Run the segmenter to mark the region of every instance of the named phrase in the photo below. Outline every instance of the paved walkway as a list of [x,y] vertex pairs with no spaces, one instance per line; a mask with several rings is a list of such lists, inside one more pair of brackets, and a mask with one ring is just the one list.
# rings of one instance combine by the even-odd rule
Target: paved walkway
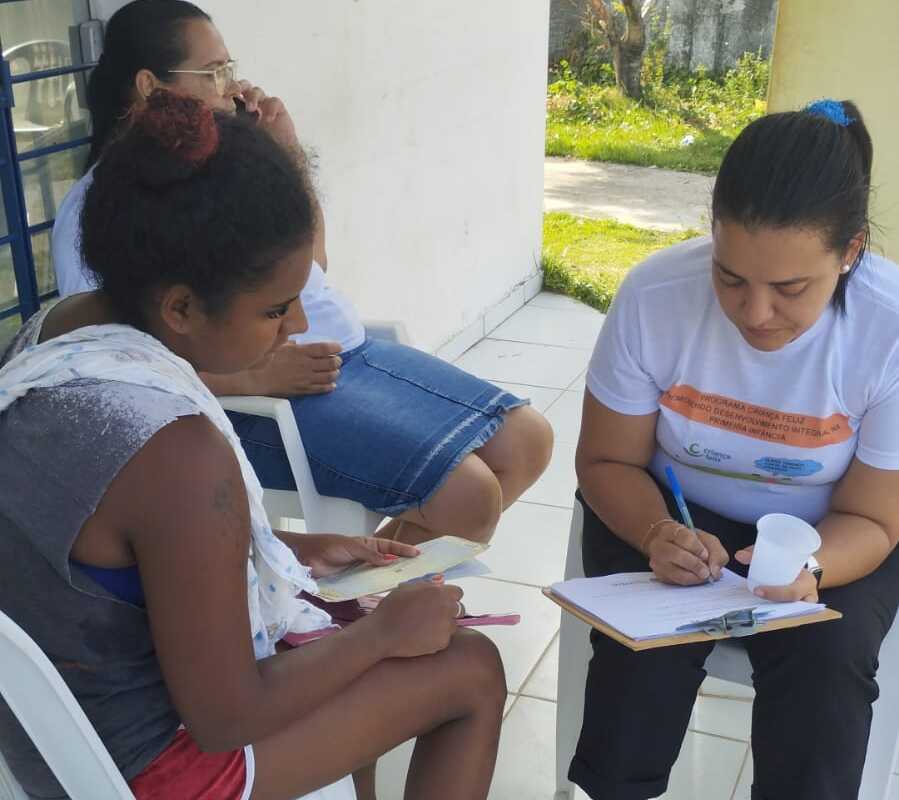
[[643,167],[557,158],[546,158],[544,174],[544,207],[546,211],[561,211],[594,218],[611,218],[640,227],[671,231],[693,228],[702,232],[707,231],[713,177],[649,167]]

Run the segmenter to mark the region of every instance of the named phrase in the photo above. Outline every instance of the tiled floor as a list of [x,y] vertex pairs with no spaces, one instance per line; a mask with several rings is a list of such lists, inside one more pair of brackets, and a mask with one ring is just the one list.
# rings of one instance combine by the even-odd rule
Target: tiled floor
[[[559,610],[539,593],[539,588],[562,578],[575,482],[574,455],[580,420],[585,369],[603,316],[574,300],[543,292],[461,357],[457,363],[469,371],[532,398],[534,406],[548,417],[557,436],[553,461],[541,480],[504,515],[489,552],[483,557],[492,570],[489,576],[463,580],[468,608],[484,611],[514,611],[522,614],[522,623],[515,628],[482,628],[497,644],[505,661],[510,697],[490,800],[554,800],[555,729]],[[752,690],[710,679],[697,706],[665,800],[749,800],[751,765],[748,745]],[[408,744],[381,759],[378,776],[379,800],[400,800],[404,776],[412,748]],[[585,800],[586,795],[579,792],[573,800]]]

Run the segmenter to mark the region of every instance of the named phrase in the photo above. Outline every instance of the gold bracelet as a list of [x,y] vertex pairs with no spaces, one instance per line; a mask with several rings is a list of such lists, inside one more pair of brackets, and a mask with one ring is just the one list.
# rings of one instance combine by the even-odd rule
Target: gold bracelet
[[667,522],[673,523],[677,525],[677,521],[669,517],[665,517],[651,524],[644,535],[641,544],[640,550],[643,554],[648,556],[648,553],[646,549],[646,545],[654,530],[659,526]]

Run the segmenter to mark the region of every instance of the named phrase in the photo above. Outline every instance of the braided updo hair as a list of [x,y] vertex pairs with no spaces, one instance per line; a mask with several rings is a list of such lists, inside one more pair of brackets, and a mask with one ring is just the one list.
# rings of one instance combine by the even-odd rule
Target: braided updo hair
[[141,69],[148,69],[160,79],[186,59],[188,55],[183,33],[184,24],[192,19],[211,21],[211,17],[195,5],[184,0],[132,0],[112,15],[105,27],[104,50],[97,67],[92,70],[88,84],[87,97],[92,123],[92,142],[87,164],[88,168],[98,161],[101,154],[131,106],[135,77]]
[[83,261],[94,274],[98,285],[126,321],[145,330],[146,314],[154,291],[178,284],[189,286],[212,316],[226,310],[236,293],[251,291],[265,282],[278,260],[313,241],[317,205],[306,173],[289,152],[249,120],[214,113],[198,99],[157,88],[129,127],[107,146],[86,195],[81,217]]

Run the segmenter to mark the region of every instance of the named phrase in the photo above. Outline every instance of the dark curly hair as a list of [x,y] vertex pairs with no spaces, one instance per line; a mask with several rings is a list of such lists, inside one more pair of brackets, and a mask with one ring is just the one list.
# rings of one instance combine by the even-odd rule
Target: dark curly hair
[[813,112],[814,106],[802,111],[768,114],[748,125],[733,142],[725,156],[713,187],[712,220],[736,222],[747,227],[802,228],[820,232],[830,251],[844,253],[858,233],[864,233],[865,241],[849,272],[840,276],[832,301],[837,310],[844,310],[847,284],[866,253],[869,235],[869,203],[873,154],[872,140],[856,104],[848,101],[828,101],[841,110],[840,121]]
[[146,312],[153,290],[177,284],[188,285],[202,301],[208,314],[225,311],[234,295],[264,283],[275,263],[293,250],[313,242],[317,204],[306,173],[289,152],[251,122],[228,115],[215,114],[199,100],[157,89],[129,128],[106,148],[86,195],[81,218],[83,260],[96,277],[97,284],[128,322],[145,329]]

